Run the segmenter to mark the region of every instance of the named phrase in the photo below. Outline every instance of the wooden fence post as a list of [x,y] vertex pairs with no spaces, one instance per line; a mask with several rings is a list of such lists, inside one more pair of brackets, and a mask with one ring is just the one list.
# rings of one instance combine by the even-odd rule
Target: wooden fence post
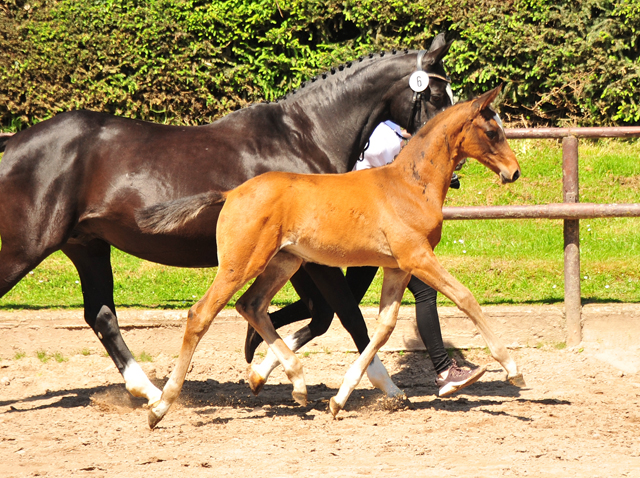
[[[581,316],[580,258],[579,219],[574,219],[564,220],[564,264],[565,286],[565,314],[567,333],[567,346],[577,346],[582,341]],[[578,139],[574,136],[563,137],[563,202],[568,203],[579,203],[578,155]]]

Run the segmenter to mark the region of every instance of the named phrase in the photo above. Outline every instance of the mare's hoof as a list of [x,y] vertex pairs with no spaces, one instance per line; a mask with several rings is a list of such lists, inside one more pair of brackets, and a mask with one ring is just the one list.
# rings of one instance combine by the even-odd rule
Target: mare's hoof
[[297,392],[294,390],[292,393],[292,397],[298,404],[302,406],[306,406],[307,404],[307,393]]
[[335,400],[332,396],[329,403],[329,409],[333,417],[335,418],[338,413],[342,408]]
[[522,388],[526,387],[526,384],[522,374],[520,373],[511,377],[508,377],[508,381],[513,385],[517,387]]
[[261,391],[266,383],[265,379],[251,368],[248,379],[249,385],[253,394],[258,395]]

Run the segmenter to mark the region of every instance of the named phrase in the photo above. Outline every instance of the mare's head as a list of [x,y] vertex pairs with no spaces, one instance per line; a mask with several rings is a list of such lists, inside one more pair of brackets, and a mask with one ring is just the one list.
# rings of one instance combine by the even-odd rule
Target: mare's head
[[447,117],[453,117],[455,121],[463,123],[461,135],[458,142],[458,150],[454,161],[460,161],[466,157],[474,158],[501,177],[502,183],[510,183],[520,178],[520,167],[516,158],[507,141],[501,120],[491,105],[501,90],[500,86],[472,100],[457,105],[449,111]]
[[[418,57],[415,62],[414,71],[421,69],[428,75],[428,86],[423,92],[415,93],[412,89],[404,87],[401,91],[395,92],[390,104],[389,112],[392,120],[406,128],[412,135],[429,120],[453,104],[453,97],[450,85],[450,79],[442,63],[443,58],[447,55],[452,42],[446,42],[444,34],[440,33],[433,41],[428,51],[418,52]],[[408,85],[411,74],[408,74],[401,84]]]

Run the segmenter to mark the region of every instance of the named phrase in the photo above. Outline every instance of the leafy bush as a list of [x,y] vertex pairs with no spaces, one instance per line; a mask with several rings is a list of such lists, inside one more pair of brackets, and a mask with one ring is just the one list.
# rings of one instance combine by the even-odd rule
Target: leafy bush
[[640,109],[634,97],[639,86],[640,6],[636,0],[594,0],[555,2],[544,0],[419,0],[412,2],[373,0],[284,1],[252,0],[13,0],[0,2],[0,126],[15,130],[69,109],[87,108],[141,119],[178,124],[203,124],[251,102],[275,99],[318,71],[370,51],[402,47],[425,48],[436,33],[447,30],[449,39],[456,40],[447,61],[456,93],[463,98],[505,82],[502,110],[508,120],[524,124],[631,124],[640,122]]

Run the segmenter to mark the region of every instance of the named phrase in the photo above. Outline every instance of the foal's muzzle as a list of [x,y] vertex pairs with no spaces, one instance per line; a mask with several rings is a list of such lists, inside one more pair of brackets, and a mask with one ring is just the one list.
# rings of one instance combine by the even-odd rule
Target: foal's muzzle
[[518,169],[511,175],[513,176],[509,177],[503,172],[500,173],[500,177],[503,184],[508,183],[510,183],[516,181],[520,176],[520,170]]

